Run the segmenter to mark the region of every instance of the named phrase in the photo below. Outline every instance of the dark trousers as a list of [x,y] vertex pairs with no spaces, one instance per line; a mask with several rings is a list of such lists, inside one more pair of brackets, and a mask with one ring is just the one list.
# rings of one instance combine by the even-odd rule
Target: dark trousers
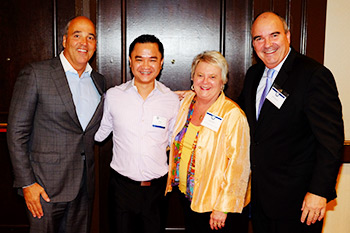
[[89,233],[90,231],[92,208],[93,200],[89,200],[87,192],[87,188],[86,184],[85,179],[82,183],[80,191],[78,195],[73,201],[69,202],[48,203],[41,198],[41,202],[44,214],[44,216],[40,219],[34,218],[27,208],[27,210],[30,223],[30,233]]
[[[182,192],[179,196],[184,210],[185,222],[186,233],[210,233],[214,232],[219,233],[247,233],[248,231],[249,216],[248,209],[244,207],[243,213],[228,213],[225,223],[225,227],[218,230],[212,230],[209,223],[210,219],[211,212],[202,213],[198,213],[191,210],[190,205],[191,203]],[[181,192],[176,188],[174,188],[174,191]]]
[[266,215],[263,210],[259,204],[254,202],[252,205],[252,219],[253,229],[254,233],[322,233],[323,221],[317,221],[316,223],[309,226],[305,223],[301,223],[300,219],[302,211],[297,217],[296,215],[294,219],[272,219],[267,216]]
[[111,168],[110,190],[109,188],[110,218],[110,222],[111,232],[116,233],[159,233],[164,231],[164,227],[165,225],[163,220],[165,214],[162,210],[165,200],[164,194],[167,180],[167,176],[164,176],[158,179],[152,180],[148,186],[141,186],[141,183],[132,180],[119,174]]

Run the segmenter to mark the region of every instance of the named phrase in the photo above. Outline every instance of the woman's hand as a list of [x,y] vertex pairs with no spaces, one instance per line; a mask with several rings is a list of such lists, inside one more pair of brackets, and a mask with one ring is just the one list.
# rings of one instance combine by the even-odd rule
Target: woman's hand
[[225,226],[225,222],[227,215],[226,213],[218,211],[213,210],[210,216],[210,221],[209,223],[212,230],[218,230],[224,227]]

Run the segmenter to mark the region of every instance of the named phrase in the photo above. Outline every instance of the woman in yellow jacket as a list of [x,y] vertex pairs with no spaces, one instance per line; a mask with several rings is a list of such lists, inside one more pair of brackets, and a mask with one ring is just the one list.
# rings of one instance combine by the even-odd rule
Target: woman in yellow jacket
[[227,81],[228,66],[224,57],[218,51],[205,51],[194,58],[191,69],[192,91],[187,91],[182,101],[174,131],[169,160],[169,172],[166,192],[170,192],[174,186],[182,193],[181,198],[184,209],[186,232],[195,232],[202,233],[214,231],[219,232],[241,232],[242,224],[247,223],[241,213],[244,207],[249,201],[249,181],[250,173],[249,150],[249,127],[244,113],[237,104],[225,96],[223,91],[224,85]]

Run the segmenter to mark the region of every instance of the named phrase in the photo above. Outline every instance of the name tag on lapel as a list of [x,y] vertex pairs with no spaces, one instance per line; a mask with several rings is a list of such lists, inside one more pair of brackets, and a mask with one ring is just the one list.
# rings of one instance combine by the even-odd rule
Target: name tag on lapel
[[266,98],[267,99],[279,109],[280,109],[284,102],[288,96],[289,94],[282,90],[283,89],[278,88],[278,86],[274,84],[270,90]]

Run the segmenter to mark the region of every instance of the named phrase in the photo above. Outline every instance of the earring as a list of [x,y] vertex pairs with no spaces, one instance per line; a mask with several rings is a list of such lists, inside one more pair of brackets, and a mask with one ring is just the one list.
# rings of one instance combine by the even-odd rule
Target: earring
[[224,90],[225,86],[226,85],[222,85],[221,90],[222,92]]
[[191,87],[191,91],[192,89],[194,92],[194,87],[192,83]]

